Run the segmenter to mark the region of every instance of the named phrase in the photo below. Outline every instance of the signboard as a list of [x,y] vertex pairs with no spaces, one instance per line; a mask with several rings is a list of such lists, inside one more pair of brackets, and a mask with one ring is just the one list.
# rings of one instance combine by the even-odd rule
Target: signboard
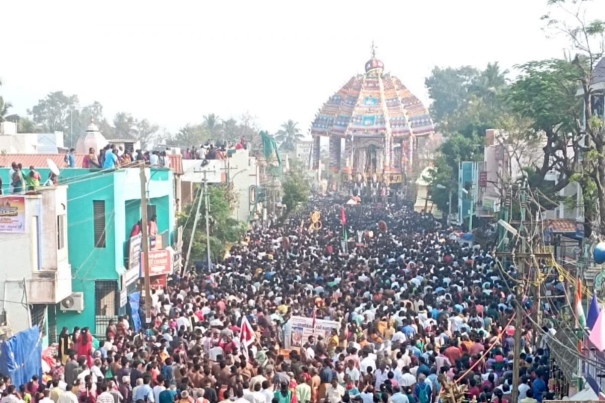
[[[149,266],[150,264],[149,273],[150,276],[156,276],[168,274],[172,274],[172,260],[170,252],[167,250],[156,250],[149,252]],[[145,262],[144,253],[141,253],[141,264],[140,277],[144,277],[145,269]]]
[[140,269],[140,265],[141,245],[142,236],[140,234],[130,238],[129,247],[129,271],[134,270],[138,271]]
[[340,331],[340,322],[316,319],[315,322],[315,327],[313,327],[313,319],[299,316],[293,316],[290,320],[290,333],[285,335],[285,348],[293,348],[302,347],[308,340],[309,336],[316,336],[321,335],[327,340],[331,335],[332,330]]
[[126,289],[129,286],[137,281],[139,277],[140,269],[140,262],[142,237],[140,234],[134,236],[130,238],[129,245],[129,249],[128,270],[122,276],[122,289]]
[[7,196],[5,197],[0,197],[0,233],[25,233],[25,196]]
[[123,288],[120,292],[120,307],[125,307],[128,301],[127,289],[125,288]]
[[176,235],[177,241],[176,245],[177,251],[178,252],[182,252],[183,240],[183,226],[179,226],[177,229],[177,237]]
[[165,290],[167,285],[167,276],[165,275],[161,275],[159,276],[154,276],[150,278],[150,288],[156,290]]
[[480,188],[486,188],[487,186],[487,172],[485,171],[483,171],[479,173],[479,175],[478,184]]

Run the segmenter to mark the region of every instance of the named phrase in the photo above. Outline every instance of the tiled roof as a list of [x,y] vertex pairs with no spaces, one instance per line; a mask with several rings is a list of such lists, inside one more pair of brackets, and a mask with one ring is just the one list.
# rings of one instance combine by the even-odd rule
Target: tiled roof
[[545,220],[544,224],[546,228],[550,227],[553,233],[576,233],[576,221],[572,219],[552,219],[550,220]]
[[[21,163],[23,167],[29,168],[27,167],[33,166],[36,168],[47,168],[48,166],[47,160],[50,159],[60,168],[66,167],[64,160],[65,154],[8,154],[0,156],[0,166],[9,167],[11,166],[12,162]],[[76,167],[82,167],[85,155],[77,154],[75,155],[76,163]]]
[[181,175],[184,173],[182,161],[182,156],[180,155],[167,155],[170,159],[170,166],[174,173],[174,174]]

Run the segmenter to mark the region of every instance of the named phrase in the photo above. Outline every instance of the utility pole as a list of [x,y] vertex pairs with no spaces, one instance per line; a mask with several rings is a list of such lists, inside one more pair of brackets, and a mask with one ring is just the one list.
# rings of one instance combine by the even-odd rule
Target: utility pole
[[189,261],[190,254],[192,247],[193,238],[197,227],[197,223],[199,218],[199,213],[203,199],[205,202],[206,240],[208,270],[210,270],[211,257],[210,244],[209,217],[210,199],[208,190],[208,186],[207,173],[217,173],[213,170],[202,170],[200,171],[196,171],[196,173],[203,173],[202,186],[202,192],[199,199],[195,218],[187,254],[185,264],[185,270],[187,269]]
[[144,257],[143,261],[144,267],[144,282],[145,304],[145,319],[147,324],[151,323],[151,314],[152,302],[150,288],[150,280],[149,241],[148,229],[147,194],[147,182],[145,162],[143,161],[140,165],[140,179],[141,201],[141,221],[142,243]]
[[205,189],[201,188],[196,211],[192,230],[190,238],[184,266],[183,269],[183,274],[189,267],[189,261],[195,232],[199,218],[201,205],[204,198],[204,190]]
[[211,269],[211,258],[210,243],[209,220],[209,215],[210,205],[209,207],[210,199],[208,189],[208,184],[206,176],[206,170],[204,173],[204,190],[206,199],[205,208],[206,233],[207,260],[208,270],[209,272]]

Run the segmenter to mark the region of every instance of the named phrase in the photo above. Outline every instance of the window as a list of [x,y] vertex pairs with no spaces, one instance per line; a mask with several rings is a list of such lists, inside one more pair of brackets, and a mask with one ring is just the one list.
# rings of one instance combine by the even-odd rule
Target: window
[[46,310],[47,306],[43,304],[37,304],[33,305],[30,305],[30,317],[32,326],[38,325],[43,335],[45,335],[46,324],[45,323],[47,318],[46,314]]
[[105,205],[105,201],[98,201],[94,200],[93,203],[94,234],[94,244],[96,248],[106,248],[106,228]]
[[58,250],[62,250],[65,246],[65,215],[58,215],[57,218],[57,248]]
[[120,303],[118,287],[117,281],[113,280],[97,280],[95,283],[95,329],[91,330],[97,339],[101,339],[106,337],[106,331],[110,320],[117,320],[117,314]]
[[117,281],[113,280],[97,280],[95,283],[95,316],[112,316],[116,314],[119,306],[119,292],[117,286]]

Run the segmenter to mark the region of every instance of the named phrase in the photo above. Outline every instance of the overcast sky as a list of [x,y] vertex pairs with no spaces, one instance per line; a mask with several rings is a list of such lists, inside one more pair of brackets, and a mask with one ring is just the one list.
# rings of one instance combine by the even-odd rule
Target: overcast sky
[[[424,101],[429,101],[423,82],[434,66],[483,66],[496,60],[506,68],[531,60],[561,56],[568,43],[562,38],[546,38],[540,17],[548,11],[545,0],[393,0],[389,1],[325,0],[287,1],[251,0],[216,1],[206,0],[168,1],[144,0],[2,0],[1,22],[3,37],[0,59],[1,94],[15,106],[14,112],[23,113],[49,92],[61,90],[68,94],[78,94],[83,105],[96,100],[104,104],[106,117],[125,110],[175,131],[187,123],[200,122],[203,115],[213,112],[224,118],[248,112],[257,117],[258,125],[273,132],[287,119],[295,119],[306,133],[318,108],[353,75],[363,72],[364,63],[369,59],[372,39],[378,44],[377,55],[385,63],[385,70],[395,75]],[[605,16],[605,1],[599,0],[591,8],[594,18]]]

